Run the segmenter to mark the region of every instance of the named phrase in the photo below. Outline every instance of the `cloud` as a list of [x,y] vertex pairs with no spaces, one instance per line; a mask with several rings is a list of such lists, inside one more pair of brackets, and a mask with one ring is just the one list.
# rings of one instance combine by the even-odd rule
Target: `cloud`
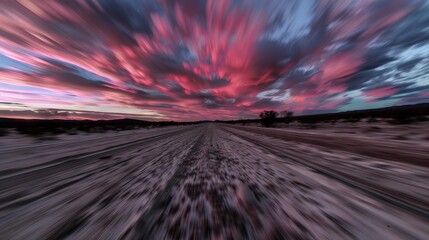
[[130,118],[137,119],[144,119],[156,121],[160,121],[157,116],[153,116],[147,115],[143,117],[138,114],[111,113],[107,112],[89,111],[74,111],[59,109],[48,109],[26,110],[6,110],[0,109],[0,116],[10,118],[33,119],[63,119],[78,120],[89,119],[93,120],[112,119]]
[[417,64],[421,62],[424,58],[420,57],[422,58],[417,58],[406,61],[399,64],[397,66],[398,71],[404,72],[408,72],[414,68]]
[[[9,85],[0,85],[0,89],[5,95],[0,97],[1,102],[13,101],[43,110],[46,105],[84,107],[115,107],[141,114],[142,110],[154,111],[168,119],[236,118],[244,115],[255,116],[263,108],[279,110],[288,109],[299,111],[334,111],[349,103],[347,93],[358,91],[362,93],[358,98],[370,101],[380,101],[386,98],[397,99],[397,104],[426,90],[420,78],[410,79],[418,72],[423,77],[428,71],[419,65],[428,55],[412,53],[412,49],[421,48],[429,52],[428,5],[419,0],[365,1],[322,1],[274,0],[270,2],[233,0],[218,1],[214,0],[126,0],[122,1],[93,0],[89,1],[56,1],[39,4],[29,1],[4,1],[0,3],[0,57],[0,81]],[[25,97],[23,93],[37,95],[38,99]],[[272,92],[260,99],[261,93]]]

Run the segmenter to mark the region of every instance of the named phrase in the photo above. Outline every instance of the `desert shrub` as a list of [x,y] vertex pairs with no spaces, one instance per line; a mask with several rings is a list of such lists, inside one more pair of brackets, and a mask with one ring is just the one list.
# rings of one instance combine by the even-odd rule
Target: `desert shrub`
[[419,115],[421,116],[417,116],[416,119],[417,121],[421,122],[428,121],[428,117],[424,115]]
[[389,121],[388,122],[392,124],[409,124],[413,122],[413,119],[410,117],[403,114],[397,114],[399,115],[394,115],[392,119]]
[[65,129],[57,127],[41,126],[25,126],[25,125],[16,128],[16,131],[21,134],[33,137],[38,137],[46,135],[56,135],[66,133],[68,132]]
[[305,120],[301,120],[299,121],[303,128],[308,129],[317,129],[319,126],[319,121],[317,120],[311,119],[307,119]]
[[0,128],[0,137],[5,136],[7,136],[9,133],[10,132],[6,129]]
[[378,122],[378,119],[372,116],[366,121],[369,123],[373,123]]
[[309,129],[316,129],[320,126],[316,123],[311,123],[311,122],[309,123],[305,123],[303,126],[304,128]]
[[60,134],[64,134],[68,132],[66,129],[60,128],[52,128],[47,131],[51,134],[57,135]]
[[344,120],[344,122],[350,123],[354,123],[362,121],[360,120],[362,119],[358,118],[351,117]]
[[46,128],[40,127],[32,127],[22,126],[24,127],[20,127],[16,128],[16,131],[20,134],[26,135],[34,137],[38,137],[43,135],[46,134],[47,130]]
[[277,116],[279,115],[278,112],[272,110],[270,111],[264,110],[266,111],[261,112],[259,116],[260,116],[261,120],[261,124],[266,127],[272,127],[276,121]]

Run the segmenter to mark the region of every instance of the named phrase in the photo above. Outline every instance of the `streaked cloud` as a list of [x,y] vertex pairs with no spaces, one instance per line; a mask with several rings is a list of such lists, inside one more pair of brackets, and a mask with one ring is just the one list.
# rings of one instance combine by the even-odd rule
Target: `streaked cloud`
[[[42,3],[31,1],[4,1],[0,3],[0,102],[26,105],[32,113],[56,109],[46,116],[71,117],[63,112],[94,111],[93,116],[108,118],[132,115],[147,119],[188,120],[248,117],[255,117],[262,109],[289,109],[299,112],[317,111],[323,112],[357,108],[352,99],[360,99],[360,108],[365,108],[365,103],[382,102],[393,104],[421,102],[428,98],[429,85],[428,78],[429,36],[429,8],[426,1],[412,0],[337,1],[325,0],[321,1],[275,0],[271,1],[217,0],[197,0],[51,1]],[[0,115],[4,116],[17,109],[6,109]]]

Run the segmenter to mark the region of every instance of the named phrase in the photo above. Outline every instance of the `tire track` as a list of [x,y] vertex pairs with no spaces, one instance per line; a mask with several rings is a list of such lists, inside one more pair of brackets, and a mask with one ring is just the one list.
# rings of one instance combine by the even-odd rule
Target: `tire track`
[[223,127],[224,130],[241,138],[257,145],[280,157],[288,159],[310,168],[323,175],[347,185],[396,207],[407,211],[417,216],[429,221],[429,211],[427,208],[428,204],[410,196],[405,196],[401,193],[386,189],[378,190],[380,187],[372,183],[345,173],[339,172],[333,169],[327,169],[322,165],[307,161],[301,161],[298,156],[294,156],[289,153],[286,157],[282,152],[283,149],[266,142],[260,141],[256,138],[252,138],[240,133],[236,130],[231,131],[229,127]]
[[[36,180],[41,184],[34,190],[35,181],[25,181],[26,186],[14,186],[24,192],[10,196],[11,192],[1,192],[8,197],[0,210],[0,236],[9,236],[9,239],[24,239],[22,238],[13,238],[10,231],[20,223],[17,219],[27,219],[22,224],[41,218],[49,220],[42,210],[51,205],[55,208],[56,201],[60,206],[64,204],[59,199],[63,199],[69,203],[64,205],[65,209],[47,210],[52,211],[52,217],[64,213],[67,217],[49,225],[42,226],[33,236],[43,233],[42,236],[57,239],[76,234],[86,235],[86,232],[98,231],[102,232],[103,228],[95,227],[93,218],[102,214],[108,214],[107,207],[114,206],[116,202],[133,201],[141,197],[146,198],[155,193],[156,189],[163,185],[159,174],[165,174],[169,171],[162,172],[152,168],[159,166],[171,166],[173,158],[178,155],[182,149],[175,147],[163,149],[159,154],[159,146],[178,146],[185,147],[193,137],[192,128],[165,134],[161,138],[151,138],[159,141],[144,141],[133,147],[124,151],[132,149],[136,154],[143,150],[145,155],[153,155],[153,159],[144,159],[144,161],[136,161],[136,155],[122,159],[118,161],[114,154],[123,156],[123,151],[119,152],[115,151],[113,155],[107,158],[90,158],[87,162],[93,162],[97,164],[77,164],[75,168],[66,167],[58,169],[58,173],[51,173]],[[20,235],[29,237],[29,230],[22,229]],[[125,199],[117,199],[121,193],[131,196]],[[29,185],[33,186],[33,194],[29,194]],[[128,188],[133,185],[138,186],[141,190]],[[103,206],[98,211],[91,213],[98,206]],[[145,180],[146,184],[138,183]],[[149,173],[141,175],[142,171]],[[156,175],[150,179],[151,174]],[[110,178],[115,180],[105,181]],[[15,216],[16,220],[9,216]],[[139,206],[134,204],[135,208]]]
[[127,143],[123,143],[100,150],[93,152],[82,153],[75,155],[53,160],[49,162],[21,168],[12,170],[0,171],[0,181],[13,177],[17,176],[23,178],[22,174],[30,174],[37,171],[43,170],[47,170],[48,168],[52,168],[58,165],[65,164],[71,162],[83,161],[100,157],[111,155],[114,153],[120,153],[121,151],[125,151],[131,148],[139,146],[139,145],[149,141],[153,141],[185,132],[190,130],[188,126],[187,128],[174,131],[145,138],[132,141]]
[[202,148],[204,133],[199,133],[196,137],[195,142],[189,152],[181,162],[175,172],[165,186],[154,198],[148,210],[140,217],[132,231],[131,239],[160,239],[161,232],[165,227],[165,220],[167,214],[174,213],[178,207],[172,204],[172,200],[173,190],[177,189],[182,180],[189,174],[189,167],[197,161],[196,157],[198,152]]

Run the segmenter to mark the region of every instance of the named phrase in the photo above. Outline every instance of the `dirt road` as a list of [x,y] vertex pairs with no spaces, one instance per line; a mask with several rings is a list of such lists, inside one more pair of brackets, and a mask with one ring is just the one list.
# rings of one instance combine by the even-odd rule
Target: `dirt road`
[[374,154],[365,155],[360,152],[311,145],[308,141],[287,141],[254,131],[226,125],[202,124],[197,126],[175,127],[147,130],[115,138],[59,143],[23,148],[0,150],[0,239],[425,239],[429,234],[429,185],[429,171],[424,166],[376,158]]

